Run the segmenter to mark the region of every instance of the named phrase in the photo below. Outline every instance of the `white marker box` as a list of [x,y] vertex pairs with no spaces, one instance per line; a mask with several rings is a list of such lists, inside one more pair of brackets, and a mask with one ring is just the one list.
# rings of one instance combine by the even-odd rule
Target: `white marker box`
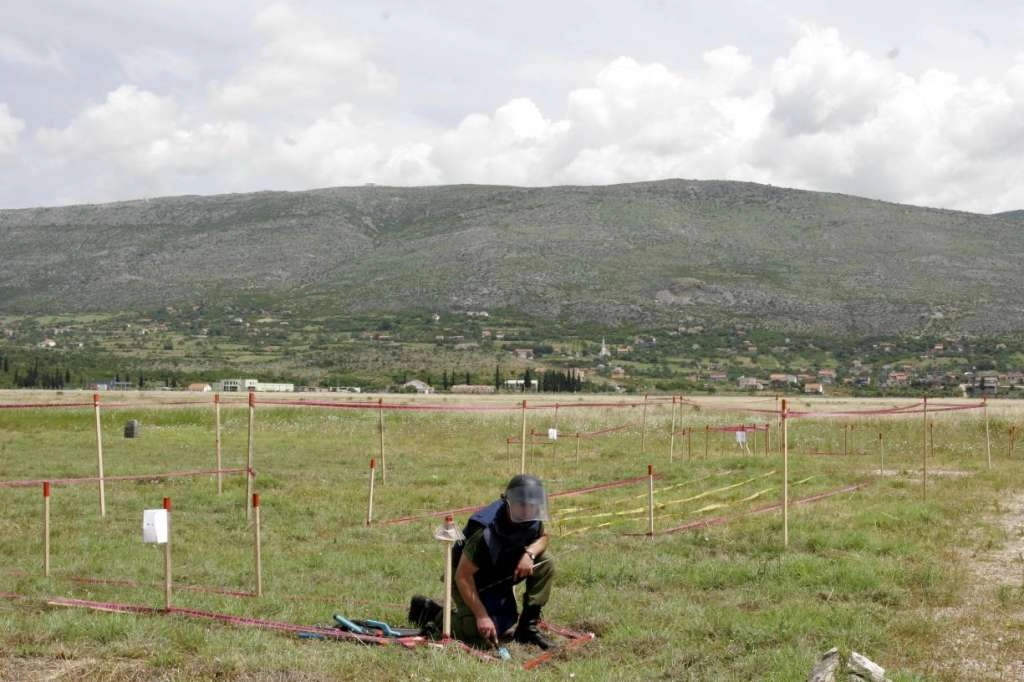
[[548,440],[557,440],[558,436],[558,429],[554,428],[548,428]]
[[167,544],[168,540],[168,513],[166,509],[145,509],[143,519],[143,543]]

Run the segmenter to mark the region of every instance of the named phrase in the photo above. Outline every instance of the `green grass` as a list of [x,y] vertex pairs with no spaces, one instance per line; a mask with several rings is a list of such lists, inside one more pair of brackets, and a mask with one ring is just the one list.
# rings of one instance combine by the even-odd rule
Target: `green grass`
[[[789,431],[791,496],[800,497],[866,481],[864,490],[790,509],[788,550],[783,548],[781,513],[741,517],[742,512],[779,500],[782,464],[777,453],[765,458],[759,433],[754,457],[739,454],[728,440],[713,433],[704,459],[703,426],[749,422],[750,418],[707,410],[683,412],[676,426],[697,429],[689,459],[684,438],[676,437],[674,461],[669,462],[669,407],[649,408],[646,454],[640,455],[640,428],[582,440],[577,466],[573,434],[639,421],[640,409],[560,409],[558,444],[530,447],[529,463],[554,492],[645,474],[648,462],[655,466],[658,529],[716,515],[735,516],[735,522],[691,532],[645,538],[646,512],[595,516],[646,507],[646,483],[553,500],[552,549],[559,571],[546,619],[597,634],[597,640],[531,673],[507,666],[500,669],[504,678],[803,680],[818,656],[832,646],[860,651],[888,669],[892,680],[949,679],[931,671],[940,626],[930,612],[959,603],[965,574],[957,550],[997,548],[1007,539],[985,517],[1024,481],[1022,465],[994,443],[995,470],[984,464],[984,425],[975,412],[938,414],[932,468],[966,470],[967,476],[933,476],[922,500],[919,419],[855,420],[856,446],[848,457],[803,454],[811,450],[842,452],[842,421],[794,420]],[[0,592],[18,593],[23,599],[0,599],[0,668],[36,671],[70,660],[86,661],[87,679],[239,679],[286,675],[301,679],[478,679],[498,672],[461,653],[424,648],[412,651],[319,641],[171,616],[133,616],[45,606],[53,595],[162,607],[163,552],[140,542],[141,511],[173,498],[175,605],[302,624],[328,623],[333,612],[403,624],[406,605],[415,592],[441,596],[442,547],[431,537],[436,518],[403,525],[365,525],[370,457],[379,457],[376,410],[259,407],[255,423],[256,487],[262,498],[265,595],[261,600],[185,589],[190,585],[249,591],[253,586],[252,537],[244,515],[244,479],[228,476],[220,496],[211,477],[106,483],[107,517],[99,519],[96,484],[53,486],[51,579],[41,577],[41,496],[38,488],[0,488]],[[519,467],[519,445],[506,449],[505,437],[520,433],[519,412],[498,413],[387,411],[385,417],[387,484],[377,480],[373,517],[380,520],[488,502]],[[213,408],[108,408],[103,415],[105,473],[110,476],[213,468]],[[0,480],[94,476],[96,457],[92,410],[0,411]],[[224,467],[244,466],[248,410],[232,405],[222,409]],[[993,623],[1009,622],[1022,602],[1024,578],[992,590]],[[907,473],[877,477],[877,432],[885,433],[886,469]],[[528,428],[547,430],[554,413],[530,412]],[[129,418],[142,421],[141,438],[123,439],[120,429]],[[134,581],[137,586],[74,582],[71,576]],[[521,663],[536,652],[512,646],[513,659]],[[993,417],[993,434],[1006,432],[1007,420]]]

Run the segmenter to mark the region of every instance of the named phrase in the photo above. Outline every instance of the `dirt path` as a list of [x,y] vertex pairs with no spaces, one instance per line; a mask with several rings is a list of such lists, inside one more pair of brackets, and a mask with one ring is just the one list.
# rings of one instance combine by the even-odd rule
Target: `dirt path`
[[942,635],[935,648],[935,672],[941,679],[958,680],[1024,680],[1024,492],[1004,501],[995,520],[1005,535],[1005,541],[994,548],[981,541],[980,546],[965,547],[962,551],[966,571],[961,603],[954,607],[935,609],[932,614]]

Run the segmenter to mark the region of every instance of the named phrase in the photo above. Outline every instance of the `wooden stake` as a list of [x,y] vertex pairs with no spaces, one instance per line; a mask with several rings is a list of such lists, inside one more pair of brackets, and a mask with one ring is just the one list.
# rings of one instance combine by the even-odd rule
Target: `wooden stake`
[[261,529],[260,500],[259,493],[254,493],[252,497],[252,504],[254,511],[254,538],[256,589],[256,597],[262,597],[262,569],[261,546]]
[[376,467],[374,458],[370,460],[370,466],[369,493],[368,503],[368,507],[366,525],[368,526],[372,525],[374,488]]
[[844,456],[849,456],[848,439],[849,429],[847,424],[843,424],[844,438]]
[[526,418],[527,400],[522,400],[522,417],[521,434],[522,438],[521,451],[521,466],[520,473],[525,475],[526,471]]
[[789,502],[788,483],[788,408],[786,399],[782,399],[782,408],[780,413],[782,437],[783,465],[783,532],[784,548],[788,548],[788,506]]
[[704,453],[704,457],[705,461],[708,458],[710,430],[710,426],[706,424],[705,426]]
[[[453,542],[445,541],[445,568],[444,572],[445,592],[445,596],[443,614],[443,626],[442,633],[444,639],[448,639],[451,634],[452,589],[452,565]],[[445,522],[446,528],[450,528],[453,524],[453,516],[445,516]]]
[[922,443],[922,499],[927,500],[927,395],[923,400],[923,420]]
[[168,531],[167,541],[164,545],[165,597],[165,609],[170,610],[172,603],[172,574],[171,551],[171,540],[172,536],[171,523],[171,498],[163,497],[163,507],[167,512],[167,517]]
[[[782,413],[780,407],[780,396],[776,393],[775,398],[776,409],[778,416],[777,423],[777,427],[780,434],[782,430]],[[780,447],[782,445],[780,441]]]
[[641,444],[641,457],[645,454],[646,424],[647,422],[647,415],[648,397],[646,393],[643,400],[642,415]]
[[378,401],[379,419],[378,423],[379,437],[379,455],[381,463],[381,471],[382,485],[386,483],[386,466],[384,442],[383,400],[381,397]]
[[879,476],[884,475],[884,444],[883,435],[881,432],[878,434],[879,442],[880,461],[880,465]]
[[581,440],[580,432],[576,432],[576,464],[578,468],[580,459],[580,438]]
[[44,510],[43,553],[44,553],[43,562],[44,576],[49,578],[50,572],[50,484],[47,480],[43,485]]
[[687,439],[687,456],[688,460],[692,460],[692,427],[687,427],[686,431]]
[[770,424],[765,422],[765,456],[768,456],[770,453]]
[[217,477],[217,495],[222,494],[223,483],[222,462],[221,416],[220,407],[220,393],[215,393],[213,397],[214,402],[215,420],[215,446]]
[[506,454],[507,466],[510,471],[511,469],[511,456],[510,451],[511,437],[506,437]]
[[247,520],[251,519],[252,510],[251,503],[254,483],[253,479],[254,473],[254,426],[255,404],[255,393],[249,390],[248,397],[248,407],[249,411],[248,428],[247,465],[246,466],[246,516]]
[[554,411],[554,426],[556,437],[552,444],[552,462],[557,461],[557,450],[559,437],[558,430],[558,417],[559,405],[556,401]]
[[992,467],[991,450],[990,426],[987,407],[987,397],[983,399],[983,407],[985,420],[986,442],[987,463],[987,467],[990,471]]
[[1014,443],[1014,435],[1015,429],[1012,425],[1008,427],[1008,451],[1007,455],[1009,460],[1012,456],[1012,451]]
[[648,464],[648,481],[649,485],[648,494],[648,535],[653,538],[654,534],[654,483],[653,468],[651,464]]
[[93,402],[95,417],[96,443],[97,449],[98,476],[99,504],[101,517],[105,517],[105,485],[103,459],[103,452],[101,426],[100,405],[100,397],[98,392],[93,394]]
[[672,411],[670,433],[670,462],[674,461],[674,444],[676,428],[677,407],[676,396],[672,395]]

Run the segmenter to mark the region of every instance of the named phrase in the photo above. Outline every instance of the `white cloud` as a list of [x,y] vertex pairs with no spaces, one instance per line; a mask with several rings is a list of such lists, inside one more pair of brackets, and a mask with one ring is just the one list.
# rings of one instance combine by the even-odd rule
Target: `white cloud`
[[279,174],[305,178],[308,184],[314,186],[374,183],[406,185],[438,184],[443,176],[430,159],[432,148],[430,144],[422,142],[383,144],[374,140],[396,140],[397,134],[393,131],[385,131],[353,121],[353,105],[340,104],[308,126],[286,130],[274,138],[266,163]]
[[530,100],[519,98],[497,109],[493,115],[475,114],[442,135],[434,154],[447,182],[488,182],[539,185],[555,183],[609,183],[671,177],[739,179],[982,211],[1001,210],[1024,206],[1024,185],[1019,160],[1024,152],[1024,60],[1018,60],[1002,77],[963,82],[955,75],[932,70],[916,76],[898,71],[891,58],[875,57],[846,45],[834,29],[805,26],[789,53],[775,60],[763,78],[755,82],[751,59],[730,46],[703,55],[704,72],[686,73],[624,57],[616,58],[596,75],[593,86],[569,92],[565,119],[550,121]]
[[724,89],[734,86],[740,82],[742,78],[748,75],[752,71],[753,62],[751,58],[741,53],[737,47],[731,45],[705,52],[702,56],[702,60],[709,68],[711,82],[718,84]]
[[981,211],[1004,210],[1024,205],[1024,190],[1020,190],[1020,170],[1008,172],[1006,159],[1019,159],[1024,146],[1024,93],[1014,85],[1015,70],[1009,70],[1003,83],[979,78],[965,84],[954,74],[931,70],[916,77],[896,71],[891,61],[846,48],[835,31],[808,28],[787,56],[774,63],[770,85],[774,106],[768,131],[753,147],[755,164],[771,171],[775,182],[814,189],[838,191],[904,202],[948,206]]
[[445,182],[478,182],[535,185],[537,178],[550,178],[559,160],[563,144],[570,132],[570,124],[566,121],[552,121],[545,118],[533,102],[524,98],[517,98],[498,108],[492,116],[474,114],[465,118],[458,127],[442,134],[434,154],[437,164],[443,170]]
[[[131,197],[137,188],[166,187],[182,174],[209,193],[231,190],[376,183],[410,185],[471,182],[527,185],[612,183],[674,177],[745,180],[989,212],[1024,207],[1024,56],[983,78],[934,69],[910,73],[896,59],[852,47],[836,29],[805,24],[785,53],[758,61],[733,44],[706,51],[688,68],[623,56],[608,60],[578,87],[562,94],[559,105],[538,106],[538,97],[518,96],[480,110],[466,109],[457,124],[429,124],[415,115],[416,101],[361,46],[287,4],[265,9],[252,24],[263,45],[252,60],[218,83],[206,83],[206,98],[122,85],[62,126],[40,129],[33,138],[54,164],[74,160],[107,177],[103,190]],[[121,65],[143,81],[177,73],[176,85],[199,78],[196,63],[163,50],[145,49],[122,58]],[[0,154],[10,152],[26,125],[0,106]]]
[[25,122],[11,114],[6,103],[0,102],[0,157],[13,153],[17,145],[20,134],[25,128]]
[[801,37],[786,57],[776,60],[770,77],[775,104],[772,117],[783,129],[786,134],[795,135],[857,125],[875,114],[878,106],[903,85],[906,78],[897,73],[889,60],[874,58],[863,52],[850,49],[841,40],[836,30],[805,26]]
[[758,135],[771,104],[762,94],[744,94],[750,88],[743,83],[751,69],[751,60],[732,46],[704,53],[705,71],[694,74],[675,73],[662,64],[641,64],[630,58],[617,58],[596,76],[596,87],[577,90],[569,94],[569,125],[575,136],[568,145],[575,153],[554,175],[555,181],[581,183],[628,181],[668,177],[732,177],[738,161],[739,147]]
[[265,9],[254,19],[254,28],[264,36],[266,41],[258,56],[233,78],[214,87],[213,96],[218,110],[235,113],[256,110],[292,110],[296,108],[316,106],[327,108],[355,93],[382,94],[392,92],[397,82],[394,76],[379,67],[367,57],[363,46],[344,36],[332,34],[313,18],[300,14],[289,4],[276,4]]
[[103,103],[88,107],[64,129],[42,129],[37,134],[38,142],[58,158],[99,160],[116,164],[132,172],[157,173],[172,169],[209,167],[221,160],[232,158],[241,159],[250,146],[248,125],[242,122],[222,121],[190,126],[172,98],[159,96],[131,85],[124,85],[111,92]]
[[173,133],[178,109],[171,98],[159,96],[131,85],[124,85],[109,93],[102,104],[89,106],[64,129],[41,129],[38,134],[39,141],[56,152],[73,156],[93,154],[100,151],[131,151],[150,141]]

